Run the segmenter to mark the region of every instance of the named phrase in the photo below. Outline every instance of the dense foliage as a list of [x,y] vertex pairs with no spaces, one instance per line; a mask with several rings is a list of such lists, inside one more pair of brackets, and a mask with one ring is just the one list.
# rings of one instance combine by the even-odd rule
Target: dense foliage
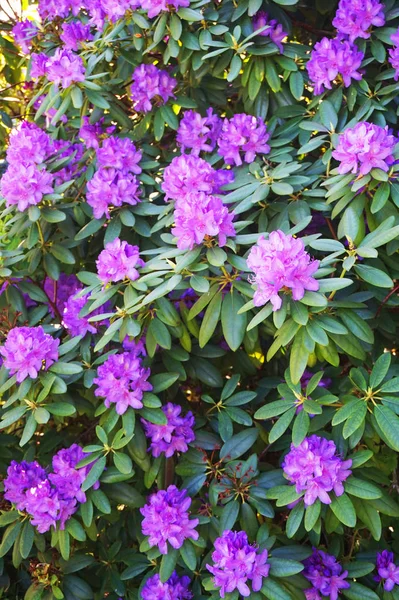
[[397,360],[399,265],[399,146],[398,142],[399,8],[398,0],[302,0],[40,0],[37,8],[25,1],[19,13],[5,0],[0,25],[0,142],[4,150],[1,166],[0,308],[1,486],[0,599],[5,600],[203,600],[208,599],[329,600],[399,600],[398,476],[399,428],[399,364]]

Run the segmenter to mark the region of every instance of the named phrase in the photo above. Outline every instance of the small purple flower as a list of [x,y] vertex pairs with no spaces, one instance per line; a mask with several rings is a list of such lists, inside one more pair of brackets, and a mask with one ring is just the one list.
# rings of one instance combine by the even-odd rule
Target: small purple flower
[[370,37],[370,30],[371,26],[382,27],[385,23],[385,18],[382,4],[377,0],[340,0],[338,6],[335,18],[333,19],[332,23],[342,37],[347,36],[351,42],[360,37],[366,39]]
[[142,339],[137,340],[131,339],[127,336],[123,339],[122,345],[124,350],[127,351],[135,357],[143,356],[143,357],[147,356],[144,340]]
[[161,425],[154,424],[142,419],[145,430],[146,436],[152,439],[150,448],[154,457],[158,457],[163,453],[168,458],[179,452],[187,452],[189,443],[195,440],[194,426],[195,422],[193,414],[189,412],[184,416],[181,415],[181,406],[169,403],[161,408],[167,417],[167,425]]
[[392,591],[396,584],[399,586],[399,566],[396,565],[394,561],[394,553],[387,550],[383,550],[382,552],[377,553],[376,562],[377,573],[379,574],[374,577],[375,581],[379,582],[383,581],[384,590],[389,592]]
[[161,554],[166,555],[168,542],[173,548],[177,549],[181,548],[185,540],[190,538],[196,540],[198,539],[199,535],[195,528],[199,524],[199,519],[189,519],[189,510],[191,503],[191,498],[187,496],[187,492],[184,488],[180,491],[175,485],[171,485],[165,490],[160,490],[150,496],[148,502],[140,511],[144,518],[142,522],[142,532],[145,536],[149,536],[148,541],[151,547],[157,546]]
[[154,575],[147,580],[141,592],[141,596],[142,600],[190,600],[193,598],[193,594],[189,589],[190,581],[189,577],[185,576],[179,577],[175,571],[174,571],[166,583],[162,583],[158,574]]
[[5,343],[0,349],[0,353],[4,358],[4,366],[10,370],[10,375],[16,374],[17,383],[20,383],[28,377],[36,379],[40,370],[47,370],[52,364],[58,360],[58,348],[60,341],[45,333],[42,326],[36,327],[15,327],[9,331]]
[[139,257],[139,248],[117,238],[105,245],[105,249],[100,254],[96,262],[99,279],[106,285],[111,282],[121,281],[125,279],[129,279],[133,281],[139,278],[139,273],[136,267],[143,267],[144,263]]
[[261,306],[271,301],[274,311],[279,310],[283,301],[279,295],[280,291],[290,289],[294,300],[301,300],[306,290],[318,291],[319,283],[312,276],[318,269],[319,261],[311,260],[310,256],[304,249],[303,241],[278,230],[270,233],[268,240],[261,236],[256,245],[252,247],[247,260],[247,265],[256,274],[249,280],[256,286],[254,298],[254,306]]
[[89,322],[89,318],[98,315],[108,312],[110,308],[109,303],[106,303],[93,311],[87,316],[79,316],[79,314],[86,305],[89,299],[88,294],[81,296],[77,294],[69,297],[64,305],[62,325],[72,337],[79,336],[83,336],[87,333],[97,333],[99,327],[105,323],[105,321],[101,321]]
[[170,13],[172,6],[176,11],[182,7],[189,7],[190,3],[190,0],[141,0],[141,8],[147,11],[148,17],[151,18],[155,17],[163,11],[169,11]]
[[230,119],[224,119],[221,132],[218,141],[218,152],[224,159],[226,164],[240,166],[243,162],[252,163],[255,159],[257,154],[268,154],[270,151],[270,147],[267,143],[270,136],[263,120],[259,116],[258,118],[244,113],[236,114]]
[[142,152],[136,149],[135,145],[129,138],[120,138],[115,136],[111,136],[103,141],[102,146],[97,151],[97,162],[99,167],[111,167],[126,173],[130,172],[137,175],[141,173],[142,169],[138,164],[142,157]]
[[[70,297],[82,288],[82,285],[74,274],[68,275],[64,273],[61,273],[58,281],[56,281],[47,276],[44,281],[43,289],[53,306],[55,306],[60,314],[63,313],[65,305]],[[52,314],[54,310],[50,307]]]
[[[244,597],[250,597],[252,591],[257,592],[261,589],[264,578],[268,577],[270,568],[270,564],[267,563],[268,553],[266,549],[262,551],[253,544],[249,543],[247,535],[244,531],[234,532],[230,530],[226,530],[221,537],[217,538],[214,543],[215,550],[212,555],[213,565],[206,564],[206,567],[214,576],[213,580],[216,587],[220,588],[219,592],[221,597],[224,598],[226,593],[230,593],[236,590]],[[249,580],[252,583],[250,588],[248,584]]]
[[280,53],[283,53],[284,48],[282,42],[284,38],[289,34],[283,30],[283,26],[275,20],[270,18],[268,14],[264,11],[258,11],[253,18],[253,27],[255,31],[263,27],[270,26],[259,34],[261,36],[270,38],[272,42],[274,42],[279,49]]
[[32,53],[31,57],[30,78],[35,79],[45,76],[47,73],[47,69],[49,58],[45,53]]
[[24,461],[20,463],[13,460],[10,464],[7,470],[7,476],[4,481],[4,486],[5,492],[4,496],[6,500],[16,505],[17,509],[21,511],[25,510],[25,495],[27,490],[32,487],[36,487],[39,483],[47,478],[46,471],[35,461],[31,463]]
[[140,202],[139,196],[140,190],[136,176],[130,173],[125,173],[112,168],[100,168],[94,175],[87,185],[87,202],[93,209],[93,214],[96,219],[100,219],[105,215],[108,219],[110,216],[109,208],[112,206],[119,207],[124,203],[135,205]]
[[75,83],[85,81],[85,69],[81,57],[71,51],[72,50],[58,48],[53,56],[48,59],[46,66],[47,71],[46,75],[49,80],[65,89]]
[[79,21],[72,21],[70,22],[64,22],[62,25],[62,32],[60,38],[64,43],[64,47],[70,50],[77,51],[81,45],[81,42],[85,41],[89,41],[93,39],[93,37],[90,32],[90,24],[84,24]]
[[337,561],[335,557],[313,547],[313,555],[304,561],[305,570],[301,573],[312,583],[313,588],[305,590],[306,600],[322,600],[322,598],[328,598],[331,600],[337,600],[340,590],[349,588],[350,584],[346,580],[349,571],[343,571],[341,566]]
[[302,443],[297,447],[291,444],[291,449],[285,457],[282,466],[286,478],[295,485],[298,495],[305,490],[304,501],[306,507],[314,504],[318,498],[323,504],[331,504],[331,499],[328,493],[334,491],[336,496],[341,496],[344,492],[343,482],[351,475],[350,467],[352,463],[351,459],[344,461],[336,454],[337,448],[333,441],[329,441],[316,435],[313,435],[304,439]]
[[141,359],[133,353],[127,352],[122,353],[109,356],[105,362],[97,368],[97,377],[93,381],[98,386],[95,392],[95,396],[104,398],[105,405],[108,409],[113,402],[116,406],[116,412],[120,415],[124,414],[130,406],[135,409],[143,408],[143,404],[142,400],[144,392],[152,390],[152,386],[147,380],[150,375],[150,369],[143,367]]
[[135,110],[139,112],[148,112],[152,110],[153,104],[160,105],[165,104],[169,98],[174,97],[174,90],[177,84],[176,80],[169,76],[167,72],[162,70],[151,64],[142,64],[134,70],[132,77],[131,96]]
[[341,76],[345,87],[349,87],[352,80],[362,80],[362,75],[359,70],[364,56],[363,52],[359,51],[357,46],[347,40],[344,40],[323,38],[321,41],[316,43],[311,53],[311,57],[307,64],[307,68],[310,80],[314,87],[314,91],[315,95],[320,95],[325,89],[331,89],[333,81],[339,76]]
[[[87,149],[88,148],[94,148],[96,151],[99,147],[101,138],[103,135],[103,126],[104,118],[102,118],[95,123],[91,125],[89,117],[85,116],[83,118],[82,124],[79,130],[79,136],[83,141]],[[106,129],[106,133],[111,133],[115,130],[115,126],[111,126]]]
[[397,140],[394,136],[390,134],[388,127],[382,127],[366,122],[359,122],[352,128],[347,128],[340,136],[338,145],[332,154],[335,159],[341,163],[338,168],[339,174],[352,173],[362,175],[368,174],[374,168],[379,168],[386,172],[395,161],[393,153]]
[[212,152],[215,148],[217,139],[219,136],[222,126],[222,120],[214,113],[212,108],[208,108],[206,117],[202,117],[199,113],[192,110],[185,111],[183,117],[180,121],[176,139],[183,152],[189,148],[194,156],[198,156],[201,151]]
[[37,26],[33,22],[28,20],[23,21],[19,22],[13,27],[12,32],[16,44],[20,46],[24,54],[29,54],[31,49],[31,41],[37,34],[39,30]]

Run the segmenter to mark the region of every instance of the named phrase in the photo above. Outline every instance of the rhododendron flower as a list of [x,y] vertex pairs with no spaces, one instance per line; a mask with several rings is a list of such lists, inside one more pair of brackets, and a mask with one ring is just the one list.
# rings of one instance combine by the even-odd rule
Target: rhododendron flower
[[33,22],[28,20],[23,21],[19,22],[13,27],[12,32],[16,44],[20,46],[24,54],[29,54],[31,47],[31,41],[37,34],[39,30],[37,26]]
[[376,566],[378,575],[374,576],[374,580],[378,582],[382,581],[383,583],[384,590],[388,592],[392,591],[395,586],[399,586],[399,566],[395,564],[394,559],[394,553],[384,549],[384,551],[377,553],[376,562]]
[[44,53],[32,53],[31,57],[31,61],[30,74],[31,79],[36,79],[45,76],[47,73],[47,68],[49,57]]
[[64,305],[62,325],[69,332],[71,336],[83,336],[89,332],[94,334],[105,321],[97,321],[89,322],[89,318],[107,312],[111,308],[108,302],[93,311],[88,315],[82,317],[78,315],[86,305],[89,299],[88,294],[81,296],[76,294],[68,298]]
[[347,36],[351,42],[360,37],[366,39],[370,37],[370,30],[371,26],[382,27],[385,23],[385,18],[383,10],[383,4],[376,0],[340,0],[338,6],[335,18],[333,19],[332,24],[338,31],[341,36]]
[[71,51],[72,50],[58,48],[53,56],[48,59],[46,66],[46,74],[48,79],[57,85],[61,85],[64,89],[69,87],[74,83],[80,82],[85,80],[85,69],[81,57]]
[[167,102],[169,98],[175,97],[173,92],[177,84],[176,80],[171,77],[167,72],[162,70],[151,64],[142,64],[134,70],[132,77],[133,82],[131,86],[131,96],[135,109],[139,112],[148,112],[152,110],[153,104],[159,105]]
[[[244,531],[234,532],[226,529],[221,537],[217,538],[214,543],[215,550],[212,554],[213,565],[206,564],[206,567],[214,576],[213,580],[214,584],[219,590],[220,595],[223,599],[226,593],[230,593],[236,590],[244,597],[250,597],[252,591],[257,592],[262,588],[263,578],[268,577],[270,568],[270,564],[267,563],[268,553],[266,549],[262,551],[257,548],[254,544],[249,543],[247,535]],[[251,581],[251,587],[247,584]]]
[[310,80],[314,87],[314,93],[317,95],[321,94],[325,89],[331,89],[333,81],[340,75],[345,87],[349,87],[353,79],[358,80],[362,80],[362,75],[359,69],[361,65],[364,55],[356,46],[347,40],[332,39],[324,38],[321,41],[316,43],[311,53],[311,57],[307,64],[307,68]]
[[213,108],[208,108],[206,117],[202,117],[201,114],[192,110],[185,111],[183,117],[180,122],[177,133],[176,140],[183,152],[188,149],[191,149],[191,153],[197,156],[203,151],[210,152],[214,150],[222,127],[222,119],[213,113]]
[[143,407],[142,399],[144,392],[152,390],[152,386],[147,380],[150,374],[150,369],[143,367],[141,359],[133,353],[127,352],[120,354],[111,355],[103,364],[98,367],[97,376],[93,381],[98,387],[95,391],[95,396],[104,398],[105,407],[109,408],[113,402],[116,406],[116,412],[121,415],[124,414],[129,407],[139,409]]
[[254,161],[257,154],[268,154],[270,151],[270,147],[267,143],[270,136],[263,119],[242,113],[236,114],[230,119],[224,119],[222,127],[221,133],[218,139],[218,152],[224,159],[226,164],[240,166],[244,161],[250,163]]
[[0,349],[0,353],[4,359],[4,366],[10,371],[10,375],[16,374],[16,379],[19,384],[28,377],[36,379],[40,370],[47,370],[52,364],[58,360],[58,348],[60,341],[45,333],[42,326],[36,327],[15,327],[9,331],[5,343]]
[[52,184],[54,179],[53,175],[45,170],[39,170],[35,165],[11,164],[2,178],[0,183],[1,193],[5,199],[7,206],[14,205],[18,205],[18,210],[22,212],[31,206],[39,204],[42,200],[44,195],[53,192]]
[[199,519],[190,519],[188,510],[191,504],[191,498],[186,495],[187,493],[185,489],[179,491],[175,485],[171,485],[165,490],[160,490],[150,496],[148,502],[140,511],[144,518],[142,522],[142,532],[144,536],[149,536],[148,540],[150,547],[157,546],[161,554],[166,555],[168,550],[167,546],[168,542],[173,548],[178,549],[182,547],[186,539],[192,539],[197,540],[199,535],[195,528],[199,524]]
[[256,274],[249,280],[255,285],[254,306],[261,306],[271,301],[274,311],[281,309],[282,299],[279,295],[280,290],[292,289],[292,296],[294,300],[302,300],[306,290],[318,291],[319,283],[312,276],[318,269],[319,261],[312,260],[304,248],[303,242],[279,230],[271,233],[266,241],[262,235],[258,240],[257,244],[253,246],[247,260],[248,267]]
[[56,281],[47,276],[44,281],[43,289],[51,303],[50,308],[50,312],[54,312],[51,305],[55,306],[60,314],[62,315],[65,305],[70,298],[73,295],[82,288],[82,285],[74,274],[68,275],[64,273],[61,273],[58,281]]
[[100,253],[96,262],[99,279],[105,284],[120,281],[125,279],[136,280],[140,276],[136,268],[144,266],[144,262],[139,257],[139,248],[117,238],[105,245],[105,249]]
[[148,579],[141,591],[141,596],[142,600],[190,600],[193,598],[193,594],[189,589],[190,581],[189,577],[185,576],[179,577],[175,571],[174,571],[169,579],[164,583],[162,583],[158,574],[154,575]]
[[298,447],[291,443],[291,449],[285,457],[282,467],[286,477],[295,487],[298,494],[305,491],[304,502],[306,506],[312,505],[318,499],[325,504],[331,504],[330,492],[334,491],[336,496],[341,496],[344,492],[343,482],[351,475],[350,467],[352,463],[351,459],[344,461],[335,453],[337,449],[335,443],[315,435],[313,435],[304,439]]
[[100,219],[105,215],[108,219],[110,216],[109,208],[112,206],[120,207],[124,203],[135,205],[140,202],[139,195],[139,184],[135,176],[130,173],[125,173],[112,168],[100,168],[94,175],[87,185],[87,202],[93,209],[93,214],[96,219]]
[[335,159],[340,162],[338,170],[341,175],[350,172],[356,174],[364,175],[370,172],[374,168],[378,168],[388,172],[390,166],[394,163],[394,158],[393,153],[397,140],[394,136],[390,134],[388,127],[384,128],[367,122],[361,122],[356,124],[353,128],[347,128],[340,136],[337,148],[332,154]]
[[35,164],[41,164],[54,150],[54,140],[36,124],[25,121],[17,128],[12,130],[9,140],[9,144],[7,150],[7,160],[9,164],[16,163],[24,163],[24,165]]
[[181,407],[170,402],[161,408],[167,417],[167,424],[163,425],[155,424],[145,420],[142,420],[147,438],[151,438],[151,444],[150,448],[154,457],[158,457],[163,452],[167,458],[178,452],[187,452],[189,443],[195,440],[195,435],[193,430],[195,422],[193,414],[189,412],[184,416],[181,415]]
[[62,32],[60,38],[64,43],[65,48],[72,50],[77,51],[83,41],[89,41],[93,39],[93,37],[90,32],[90,24],[84,24],[79,21],[72,21],[70,22],[66,22],[62,24]]
[[305,590],[306,600],[314,600],[328,598],[331,600],[337,600],[339,593],[342,589],[348,589],[351,585],[345,580],[348,575],[348,571],[343,571],[342,567],[337,561],[335,557],[313,547],[313,555],[304,561],[305,570],[301,573],[313,584],[313,589]]
[[127,138],[120,138],[115,136],[111,136],[103,141],[102,146],[96,151],[98,167],[111,167],[117,170],[123,171],[125,173],[130,172],[136,174],[140,174],[142,170],[138,164],[142,157],[142,152],[136,149],[136,147],[132,141]]
[[169,11],[173,7],[176,11],[182,7],[189,7],[190,3],[190,0],[140,0],[142,9],[147,11],[148,17],[151,18],[156,17],[160,12],[165,11]]
[[271,41],[275,43],[279,49],[280,53],[282,53],[284,49],[283,46],[282,41],[288,34],[283,30],[283,26],[275,20],[270,18],[268,14],[264,11],[258,11],[253,18],[253,27],[255,31],[263,27],[268,26],[268,28],[261,32],[259,35],[265,37],[269,37]]

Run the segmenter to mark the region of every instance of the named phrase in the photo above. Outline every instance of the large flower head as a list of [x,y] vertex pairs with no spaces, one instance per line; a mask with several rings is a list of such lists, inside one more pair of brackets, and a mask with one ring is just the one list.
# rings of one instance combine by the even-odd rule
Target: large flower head
[[339,75],[342,79],[345,87],[349,87],[353,79],[358,80],[362,79],[362,75],[359,69],[361,65],[364,55],[355,45],[347,40],[323,38],[322,40],[316,43],[311,53],[311,57],[307,64],[307,68],[310,80],[314,87],[314,93],[317,95],[321,94],[325,89],[331,89],[333,82]]
[[200,113],[192,110],[185,111],[183,117],[180,121],[176,139],[183,152],[188,149],[197,157],[201,151],[210,152],[214,150],[219,135],[222,127],[222,120],[218,115],[214,114],[212,108],[208,108],[207,112],[207,116],[203,117]]
[[140,161],[142,156],[142,152],[136,149],[135,145],[129,138],[120,138],[116,136],[111,136],[104,140],[101,147],[97,151],[97,162],[100,167],[112,167],[125,173],[130,172],[136,174],[140,174],[142,170],[138,164]]
[[154,104],[159,105],[165,104],[169,98],[174,97],[174,90],[177,84],[175,79],[172,78],[167,72],[162,70],[151,64],[141,64],[133,71],[131,90],[131,98],[133,102],[135,110],[139,112],[147,112],[151,111]]
[[134,174],[122,172],[113,168],[100,168],[94,175],[87,185],[87,202],[93,209],[93,214],[96,219],[101,219],[104,215],[108,218],[111,216],[109,210],[111,206],[120,207],[124,203],[134,205],[140,202],[139,194],[140,194],[139,182]]
[[13,460],[10,464],[7,470],[7,476],[4,481],[4,489],[5,491],[4,498],[10,502],[16,505],[17,509],[21,511],[25,509],[26,501],[26,491],[32,487],[36,487],[41,482],[47,479],[46,471],[41,467],[37,461],[29,463],[25,461],[19,463]]
[[55,306],[60,314],[62,314],[66,303],[70,297],[82,288],[82,285],[74,274],[68,275],[64,273],[61,273],[58,281],[56,281],[47,276],[44,281],[44,290],[49,299],[51,312],[55,312],[53,308]]
[[165,490],[161,490],[151,495],[148,502],[140,511],[144,518],[142,522],[142,534],[149,536],[148,541],[151,547],[157,546],[161,554],[167,554],[167,544],[169,543],[173,548],[178,549],[183,545],[185,540],[190,538],[196,540],[198,539],[199,535],[195,528],[199,524],[199,519],[189,519],[189,510],[191,503],[191,498],[187,496],[186,489],[180,491],[176,486],[171,485]]
[[12,130],[9,140],[9,144],[7,150],[7,160],[9,164],[16,163],[24,163],[25,165],[42,163],[53,151],[54,143],[50,136],[34,123],[25,121],[17,128]]
[[[342,567],[337,561],[335,557],[313,547],[313,555],[304,561],[305,570],[301,573],[312,583],[313,588],[304,591],[307,599],[329,598],[331,600],[337,600],[340,590],[349,588],[350,584],[346,580],[349,571],[343,571]],[[321,596],[317,594],[320,592]]]
[[270,136],[263,120],[259,117],[255,117],[244,113],[236,114],[230,119],[224,119],[221,133],[218,139],[218,152],[225,160],[226,164],[240,166],[243,162],[250,163],[254,161],[257,154],[268,154],[270,151],[270,147],[267,143]]
[[16,205],[19,211],[23,212],[31,206],[39,204],[42,200],[44,195],[49,194],[53,192],[53,186],[54,176],[45,169],[39,169],[35,164],[23,164],[11,163],[1,179],[0,185],[1,193],[5,200],[7,206]]
[[90,32],[90,24],[84,24],[79,21],[73,21],[69,22],[64,22],[62,25],[62,32],[60,38],[63,42],[66,49],[77,51],[83,41],[89,41],[93,39],[93,37]]
[[195,421],[192,413],[188,412],[185,416],[181,415],[181,406],[169,403],[161,408],[167,417],[167,425],[162,425],[154,424],[142,419],[145,430],[146,436],[151,438],[151,449],[153,457],[158,457],[163,452],[166,457],[170,457],[177,452],[187,452],[189,443],[195,440],[194,427]]
[[308,253],[304,250],[304,246],[302,241],[278,230],[271,233],[266,241],[261,235],[256,245],[252,247],[247,260],[248,267],[255,273],[251,281],[256,286],[254,298],[254,306],[261,306],[271,301],[274,310],[278,310],[282,304],[282,300],[279,295],[279,291],[290,289],[294,300],[302,299],[306,290],[318,291],[319,283],[312,276],[318,270],[319,261],[312,261]]
[[374,168],[378,168],[388,172],[390,166],[395,162],[393,153],[397,140],[394,136],[390,134],[388,127],[382,127],[366,122],[359,122],[352,128],[347,128],[340,136],[337,148],[332,154],[335,159],[340,162],[338,169],[340,174],[344,174],[350,172],[355,174],[364,175],[368,173]]
[[85,69],[81,57],[67,49],[58,48],[53,56],[48,59],[46,67],[47,71],[46,75],[49,80],[65,89],[69,87],[74,83],[80,82],[85,80]]
[[80,296],[77,293],[72,296],[70,296],[64,304],[62,326],[68,331],[71,336],[84,336],[87,332],[96,333],[98,329],[105,321],[98,321],[90,322],[88,318],[108,312],[110,308],[110,304],[106,303],[93,311],[88,315],[80,316],[80,313],[86,305],[89,299],[88,294]]
[[95,392],[96,397],[104,397],[104,402],[107,408],[114,403],[118,414],[124,414],[129,407],[139,409],[143,407],[142,399],[144,392],[152,390],[152,386],[147,380],[150,374],[150,369],[142,367],[141,358],[130,352],[126,352],[119,354],[111,355],[103,364],[98,367],[97,376],[93,381],[98,386]]
[[268,14],[264,11],[258,11],[253,18],[253,27],[255,31],[264,27],[267,26],[269,27],[262,32],[258,35],[265,37],[269,37],[276,45],[279,49],[281,54],[284,50],[282,42],[284,38],[286,38],[288,34],[283,30],[283,26],[275,20],[270,18]]
[[139,257],[139,248],[117,238],[105,245],[105,249],[100,254],[96,262],[99,279],[105,284],[120,281],[126,279],[133,281],[139,278],[139,274],[137,267],[144,267],[144,263]]
[[15,327],[9,331],[5,344],[0,349],[0,353],[4,358],[4,366],[10,370],[10,375],[16,374],[17,383],[20,383],[28,377],[36,379],[40,370],[47,370],[52,364],[58,360],[58,348],[60,341],[45,333],[42,326],[36,327]]
[[244,597],[250,597],[251,591],[258,592],[262,586],[263,578],[268,577],[270,568],[270,564],[267,563],[268,553],[266,549],[262,551],[253,544],[249,543],[247,535],[244,531],[234,532],[226,529],[221,537],[217,538],[214,543],[215,550],[212,554],[213,565],[206,565],[207,569],[214,575],[214,585],[220,589],[219,592],[223,599],[226,593],[230,593],[236,590]]
[[189,588],[190,584],[190,579],[186,576],[179,577],[176,572],[173,572],[170,578],[164,583],[162,583],[158,574],[154,575],[147,580],[141,592],[141,596],[142,600],[191,600],[193,595]]
[[28,20],[23,21],[19,22],[13,27],[12,32],[15,42],[21,47],[23,54],[29,54],[31,47],[31,40],[36,36],[39,31],[37,27],[33,22]]
[[285,477],[295,486],[297,493],[305,492],[304,501],[306,506],[312,505],[318,499],[325,504],[331,504],[330,492],[334,491],[336,496],[341,496],[344,492],[343,482],[351,475],[352,459],[344,461],[339,457],[335,443],[315,435],[313,435],[304,439],[299,446],[292,445],[282,464]]
[[384,549],[384,551],[377,553],[376,562],[377,574],[374,578],[375,581],[383,583],[384,590],[388,592],[392,591],[395,586],[399,586],[399,566],[394,563],[394,553]]
[[351,42],[358,38],[362,38],[366,39],[370,37],[370,30],[371,26],[382,27],[385,23],[384,8],[382,3],[377,0],[340,0],[338,6],[337,12],[332,24],[338,31],[341,36],[347,36]]

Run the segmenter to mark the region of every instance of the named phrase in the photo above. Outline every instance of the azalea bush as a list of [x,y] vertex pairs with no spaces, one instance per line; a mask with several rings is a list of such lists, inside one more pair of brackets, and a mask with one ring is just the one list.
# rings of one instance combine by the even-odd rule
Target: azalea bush
[[263,600],[399,600],[399,363],[397,359],[399,292],[399,145],[398,141],[399,7],[398,0],[301,0],[39,0],[38,5],[6,3],[0,24],[0,143],[1,147],[0,308],[1,488],[0,599],[36,600]]

